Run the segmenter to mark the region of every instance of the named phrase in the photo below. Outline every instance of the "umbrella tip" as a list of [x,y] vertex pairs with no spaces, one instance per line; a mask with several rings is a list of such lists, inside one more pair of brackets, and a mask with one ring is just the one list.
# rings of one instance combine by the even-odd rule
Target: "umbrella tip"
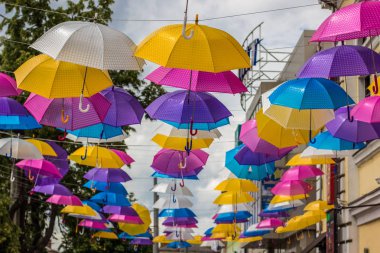
[[198,25],[199,17],[198,13],[197,15],[196,13],[195,24]]

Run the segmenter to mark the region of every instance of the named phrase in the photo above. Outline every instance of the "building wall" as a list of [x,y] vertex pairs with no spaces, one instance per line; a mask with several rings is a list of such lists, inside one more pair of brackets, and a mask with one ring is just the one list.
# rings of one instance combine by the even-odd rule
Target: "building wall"
[[357,252],[366,252],[363,250],[368,249],[368,253],[375,253],[380,252],[380,246],[379,233],[378,233],[380,226],[380,219],[365,224],[358,227],[359,243],[359,251]]
[[379,167],[380,161],[380,153],[375,154],[375,155],[364,162],[358,167],[359,177],[359,195],[362,196],[376,189],[379,185],[375,179],[380,177],[380,171]]

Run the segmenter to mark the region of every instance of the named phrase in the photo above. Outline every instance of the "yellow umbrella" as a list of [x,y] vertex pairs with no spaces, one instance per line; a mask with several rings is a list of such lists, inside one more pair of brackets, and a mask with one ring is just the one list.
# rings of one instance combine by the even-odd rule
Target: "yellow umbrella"
[[69,159],[79,164],[84,165],[95,167],[104,168],[121,168],[124,164],[118,155],[112,151],[106,148],[97,146],[89,146],[87,147],[82,147],[73,152],[69,157]]
[[[259,137],[269,142],[277,147],[282,148],[304,144],[308,143],[310,138],[309,133],[310,135],[310,130],[292,129],[288,129],[283,127],[263,113],[262,108],[256,115],[257,126],[258,132]],[[317,135],[319,131],[312,131],[311,135],[312,139],[316,134]]]
[[254,198],[246,192],[224,192],[226,193],[222,193],[215,199],[213,203],[218,205],[235,204],[246,203],[254,201]]
[[289,202],[297,200],[301,200],[306,198],[310,196],[306,194],[301,194],[299,195],[289,196],[275,195],[270,202],[270,204],[276,204],[284,202]]
[[123,231],[131,235],[135,235],[145,233],[149,227],[151,223],[150,213],[148,209],[144,206],[137,203],[134,203],[131,207],[136,211],[140,218],[143,222],[143,224],[135,224],[123,223],[119,222],[119,228]]
[[334,208],[334,205],[329,205],[327,202],[327,201],[320,200],[316,200],[309,203],[305,206],[304,211],[326,211]]
[[195,239],[187,240],[188,244],[189,243],[193,245],[198,245],[202,244],[202,236],[200,235],[196,235],[192,237]]
[[[152,139],[152,141],[159,145],[159,146],[163,148],[172,149],[176,150],[183,151],[185,146],[186,146],[187,138],[182,137],[178,137],[168,136],[160,134],[156,134]],[[198,138],[193,138],[192,143],[192,149],[197,150],[195,149],[200,149],[207,148],[211,145],[214,139],[206,138],[208,139]]]
[[111,239],[118,239],[118,236],[114,233],[113,232],[99,231],[92,235],[93,239],[94,237],[98,238]]
[[165,67],[187,69],[211,72],[215,73],[235,69],[246,68],[250,68],[250,60],[247,54],[239,43],[229,34],[221,30],[203,25],[199,25],[197,20],[194,24],[188,24],[186,27],[186,33],[191,32],[193,34],[191,39],[187,39],[182,36],[183,25],[179,24],[169,25],[161,28],[147,36],[138,46],[136,51],[135,56],[151,61]]
[[61,210],[61,213],[67,213],[80,215],[85,216],[96,216],[97,214],[90,206],[86,205],[80,206],[75,206],[69,205],[65,207]]
[[46,142],[34,139],[27,139],[26,141],[32,144],[40,151],[42,155],[51,156],[57,156],[57,154],[51,146],[47,143]]
[[82,94],[86,97],[91,96],[112,85],[112,81],[107,71],[104,71],[75,64],[61,61],[57,61],[46,55],[41,54],[30,59],[21,65],[15,72],[18,88],[32,92],[47,98],[55,98],[78,97]]
[[168,244],[174,241],[172,240],[168,240],[165,235],[161,235],[154,237],[153,242],[156,243]]
[[263,240],[263,237],[259,236],[255,236],[257,237],[253,237],[241,238],[238,240],[240,243],[246,243],[258,241]]
[[250,180],[235,178],[231,178],[223,181],[218,185],[215,188],[215,190],[223,191],[236,192],[257,192],[258,190],[257,186],[251,181]]
[[317,211],[309,211],[305,212],[301,217],[309,222],[313,222],[314,224],[320,222],[321,220],[326,219],[327,216],[325,212],[320,210],[315,210]]
[[240,227],[238,225],[234,224],[218,224],[213,228],[212,233],[212,234],[217,233],[234,233],[235,231],[240,233],[241,231]]
[[324,157],[307,157],[309,158],[302,157],[300,156],[302,155],[298,154],[294,156],[287,162],[287,166],[307,165],[329,164],[335,164],[334,160],[330,158]]
[[227,236],[226,236],[224,240],[223,238],[223,241],[228,242],[237,242],[239,241],[239,237],[240,236],[236,235],[229,236],[231,235]]

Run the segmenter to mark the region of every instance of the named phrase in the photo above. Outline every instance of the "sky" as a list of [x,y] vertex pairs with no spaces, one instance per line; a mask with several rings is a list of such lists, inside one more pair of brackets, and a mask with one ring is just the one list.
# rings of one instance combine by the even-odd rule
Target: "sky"
[[[316,29],[321,22],[329,15],[329,11],[321,9],[319,5],[302,8],[251,15],[206,21],[199,23],[221,29],[232,35],[241,43],[252,29],[263,21],[263,44],[268,48],[293,47],[304,29]],[[186,182],[186,186],[190,188],[195,196],[192,200],[194,204],[192,210],[198,215],[199,225],[198,233],[202,233],[213,224],[211,218],[217,209],[216,205],[212,204],[213,200],[217,197],[218,192],[213,190],[216,185],[229,176],[229,172],[224,166],[224,160],[225,152],[234,147],[234,134],[237,125],[243,123],[245,119],[245,114],[240,105],[240,95],[215,95],[229,108],[233,115],[230,125],[220,129],[223,135],[220,139],[215,141],[207,151],[210,156],[205,168],[199,175],[200,181]],[[113,9],[113,21],[110,26],[124,32],[138,44],[144,37],[162,26],[178,22],[146,21],[125,21],[130,20],[174,19],[179,20],[183,19],[185,0],[132,0],[128,1],[116,0]],[[128,152],[136,161],[132,166],[129,173],[134,180],[125,184],[128,190],[135,193],[138,201],[151,208],[153,203],[153,197],[150,190],[154,184],[150,176],[153,171],[150,167],[154,155],[160,149],[150,139],[157,133],[166,130],[163,123],[144,120],[141,126],[135,127],[137,131],[130,136],[126,142],[129,146]],[[189,19],[193,19],[198,12],[200,19],[277,9],[310,4],[317,4],[317,0],[233,0],[189,0]],[[142,78],[158,66],[151,63],[146,64]]]

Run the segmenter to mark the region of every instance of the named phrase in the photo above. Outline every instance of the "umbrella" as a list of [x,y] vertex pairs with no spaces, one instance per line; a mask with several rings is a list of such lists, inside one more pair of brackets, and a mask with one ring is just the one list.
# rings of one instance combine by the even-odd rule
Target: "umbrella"
[[[210,131],[223,126],[230,124],[228,117],[225,118],[220,120],[214,123],[198,123],[194,122],[192,126],[193,126],[193,129],[201,130]],[[164,122],[179,129],[189,129],[191,124],[189,123],[179,123],[177,122],[164,120],[163,122]]]
[[190,225],[194,225],[198,223],[198,220],[194,217],[169,217],[165,219],[165,221],[161,224],[164,226],[172,227],[191,228],[195,228],[195,226],[187,226]]
[[28,98],[24,105],[37,120],[40,124],[70,130],[75,130],[102,122],[110,106],[110,102],[100,94],[96,94],[88,98],[83,98],[83,104],[88,105],[89,110],[85,113],[82,113],[78,107],[81,102],[79,98],[61,98],[51,99],[45,98],[36,94],[31,94]]
[[34,117],[30,115],[24,116],[8,116],[0,115],[0,129],[3,130],[27,130],[41,128],[42,126],[38,123]]
[[[198,173],[195,171],[190,171],[194,174],[188,175],[183,174],[179,173],[175,174],[170,174],[170,175],[157,172],[155,172],[150,176],[157,178],[174,179],[180,179],[195,180],[199,180],[198,176],[196,174]],[[202,167],[199,169],[203,169],[203,167]]]
[[84,165],[95,167],[106,168],[113,168],[117,169],[122,167],[124,164],[121,158],[113,151],[109,149],[103,147],[95,146],[82,147],[78,149],[71,154],[70,153],[69,159],[79,164]]
[[166,247],[176,249],[187,248],[191,247],[191,244],[185,241],[177,241],[169,243]]
[[128,194],[127,190],[125,188],[122,183],[116,182],[104,182],[89,180],[83,186],[90,189],[101,191],[107,191],[119,194],[126,195]]
[[326,131],[319,134],[315,137],[315,141],[316,142],[308,144],[311,146],[318,149],[338,150],[349,150],[360,149],[364,147],[365,147],[365,143],[361,142],[358,143],[352,142],[338,138],[332,136],[330,132]]
[[69,170],[69,164],[67,158],[68,155],[66,150],[53,141],[46,141],[46,142],[54,151],[57,155],[58,156],[44,156],[46,160],[50,161],[51,162],[57,167],[60,172],[62,176],[66,175]]
[[374,51],[366,47],[349,45],[343,45],[341,46],[333,47],[319,52],[312,56],[303,66],[300,70],[297,75],[300,78],[331,78],[345,76],[364,76],[376,73],[380,71],[380,55]]
[[81,201],[77,196],[73,195],[69,196],[61,195],[54,194],[46,200],[46,202],[55,204],[60,205],[66,205],[79,206],[83,206],[82,202]]
[[[360,121],[355,118],[351,122],[346,116],[346,109],[340,108],[335,111],[335,119],[327,123],[326,126],[329,132],[335,137],[343,139],[348,141],[357,143],[358,142],[368,141],[380,138],[380,123],[371,123]],[[352,108],[349,109],[352,110]]]
[[299,195],[287,196],[279,195],[275,195],[270,202],[270,204],[276,204],[284,202],[294,202],[296,200],[301,200],[305,199],[309,197],[309,195],[301,194]]
[[64,186],[60,184],[53,184],[49,185],[44,185],[40,186],[38,185],[34,186],[31,190],[31,192],[37,192],[45,194],[54,195],[58,195],[69,196],[73,195],[71,191]]
[[305,205],[303,201],[299,199],[294,199],[296,200],[293,200],[281,202],[274,204],[270,204],[267,206],[265,210],[268,211],[272,211],[270,212],[286,209],[288,210],[293,209],[297,207]]
[[370,96],[372,97],[367,97],[360,101],[352,110],[352,116],[354,120],[363,121],[363,122],[372,123],[380,123],[380,117],[377,113],[380,107],[380,96]]
[[354,102],[340,86],[336,83],[327,79],[321,78],[302,78],[300,79],[296,79],[284,82],[268,97],[272,105],[273,104],[288,107],[301,110],[308,109],[336,109],[350,104],[354,104]]
[[[187,144],[188,140],[186,137],[176,137],[168,136],[160,134],[156,134],[152,139],[152,141],[156,143],[158,145],[163,148],[177,150],[182,151],[180,150],[184,150]],[[192,141],[192,150],[207,148],[211,145],[214,139],[208,138],[207,139],[201,138],[196,137],[195,139],[193,136]]]
[[274,218],[279,217],[289,217],[289,214],[286,212],[281,211],[269,212],[267,210],[265,211],[261,211],[259,214],[260,217]]
[[288,129],[283,127],[279,124],[264,114],[261,109],[256,115],[257,124],[257,128],[259,137],[274,145],[279,148],[285,148],[302,144],[306,144],[312,138],[320,131],[312,131],[310,137],[310,131],[306,130],[296,129]]
[[5,74],[6,73],[0,73],[0,97],[17,96],[21,94],[22,92],[23,91],[19,89],[18,90],[16,81],[11,77],[10,76]]
[[365,1],[348,5],[334,12],[321,24],[313,35],[310,41],[316,42],[329,41],[340,41],[349,40],[367,37],[376,36],[380,34],[380,19],[377,14],[380,10],[380,4],[376,1]]
[[113,214],[108,217],[108,219],[112,222],[123,222],[133,224],[143,224],[143,221],[137,216],[130,216],[117,214]]
[[49,55],[55,59],[92,67],[100,69],[123,70],[140,70],[144,64],[144,60],[134,57],[136,45],[128,36],[121,32],[104,25],[93,22],[77,21],[66,21],[55,26],[45,33],[31,45],[31,47],[45,54]]
[[0,97],[0,116],[26,116],[30,115],[26,108],[17,101],[11,98],[5,97]]
[[125,152],[120,150],[114,149],[109,149],[112,151],[117,155],[119,156],[119,157],[125,165],[129,165],[133,163],[135,160]]
[[277,218],[267,218],[269,219],[265,219],[258,223],[257,228],[263,228],[261,229],[270,228],[268,229],[276,228],[280,226],[284,226],[284,222],[281,220]]
[[90,216],[88,217],[95,216],[96,216],[96,211],[94,210],[89,206],[84,204],[83,206],[76,206],[68,205],[61,210],[61,213],[76,214],[84,216]]
[[104,230],[108,229],[109,226],[105,222],[92,220],[85,220],[87,219],[83,220],[77,225],[79,226],[86,227],[99,230]]
[[237,223],[241,223],[246,221],[251,217],[252,217],[251,213],[247,211],[232,211],[234,212],[222,213],[216,214],[214,217],[215,223],[219,224],[223,223],[226,224]]
[[105,205],[101,210],[101,212],[106,213],[113,214],[117,214],[129,216],[138,216],[137,212],[130,206],[109,205],[108,205]]
[[127,125],[140,124],[144,113],[144,109],[137,99],[122,88],[114,87],[108,88],[104,90],[100,93],[112,104],[103,122],[106,124],[113,126],[118,126],[118,127]]
[[113,239],[118,239],[118,236],[113,232],[103,231],[99,231],[95,233],[92,236],[92,238],[96,238]]
[[159,213],[159,217],[175,217],[173,218],[191,217],[193,218],[197,216],[189,209],[187,208],[181,208],[179,209],[164,209]]
[[172,197],[161,197],[154,203],[153,208],[160,209],[168,208],[172,209],[187,208],[191,208],[193,205],[191,201],[187,198],[183,196],[177,196],[173,195]]
[[285,156],[291,151],[295,148],[294,147],[290,147],[281,149],[279,149],[278,153],[274,155],[261,153],[257,152],[252,152],[248,147],[244,146],[236,153],[234,157],[239,164],[244,165],[260,165],[275,161],[280,159]]
[[187,242],[193,245],[198,245],[202,244],[202,240],[201,242],[202,236],[200,235],[196,235],[192,237],[194,238],[193,239],[187,240]]
[[213,203],[218,205],[233,204],[246,203],[254,201],[254,199],[251,195],[246,192],[224,192],[226,193],[221,193],[214,201]]
[[304,166],[300,165],[302,166],[296,166],[292,167],[285,172],[281,178],[281,181],[300,180],[308,179],[311,178],[323,175],[324,174],[321,170],[314,166]]
[[94,168],[90,170],[84,175],[85,179],[96,181],[109,183],[110,182],[124,182],[132,180],[128,174],[124,171],[121,169],[114,169],[98,168]]
[[15,71],[15,75],[18,86],[18,88],[37,94],[46,98],[61,98],[78,97],[82,96],[89,97],[112,85],[112,81],[107,71],[94,68],[89,68],[85,66],[75,64],[64,61],[57,61],[46,55],[41,54],[30,59],[25,62]]
[[[138,46],[135,55],[144,59],[148,60],[165,67],[186,69],[203,71],[216,73],[229,70],[250,67],[250,61],[248,55],[237,41],[227,33],[218,29],[198,24],[198,20],[193,24],[186,25],[187,17],[187,12],[186,10],[184,25],[180,24],[169,25],[161,28],[147,36]],[[185,35],[190,30],[190,36]]]
[[168,240],[166,237],[166,235],[158,235],[160,236],[156,236],[153,240],[153,243],[158,243],[167,244],[173,242],[172,240]]
[[182,187],[177,187],[177,184],[175,180],[169,183],[162,183],[155,185],[151,191],[153,192],[160,193],[173,194],[177,196],[190,196],[192,197],[193,195],[189,189],[186,186]]
[[131,240],[130,244],[135,245],[151,245],[153,244],[150,238],[133,238],[135,239]]
[[106,205],[112,205],[125,206],[129,206],[131,205],[125,195],[113,193],[114,192],[101,192],[92,196],[90,200],[93,202]]
[[32,181],[35,178],[30,175],[32,171],[36,173],[41,175],[48,176],[56,178],[62,178],[62,176],[54,164],[48,161],[43,159],[34,160],[28,159],[30,160],[23,160],[17,163],[16,166],[24,170],[29,171],[30,171],[29,177]]
[[217,212],[217,214],[226,213],[230,213],[236,211],[248,211],[252,208],[250,206],[244,203],[240,204],[229,204],[220,206]]
[[192,233],[184,232],[176,232],[178,233],[172,232],[174,233],[170,233],[167,237],[167,239],[172,240],[187,240],[185,241],[190,240],[195,238],[190,234]]
[[217,185],[214,189],[220,191],[225,192],[223,191],[234,192],[257,192],[258,188],[252,181],[244,179],[243,179],[230,178],[223,181]]
[[0,155],[3,155],[11,158],[18,159],[43,159],[43,157],[40,151],[31,143],[21,139],[15,138],[2,138],[4,139],[0,139]]
[[319,159],[327,159],[343,157],[352,155],[355,151],[356,150],[340,150],[322,149],[318,149],[311,146],[309,146],[300,154],[300,158],[302,159],[306,158]]
[[256,236],[252,237],[248,237],[244,238],[240,237],[238,241],[240,243],[249,243],[263,240],[263,237],[259,236]]
[[[167,124],[162,124],[162,127],[159,127],[158,131],[161,135],[165,135],[169,137],[187,137],[188,133],[187,129],[179,129],[175,127],[173,127]],[[211,139],[220,138],[222,135],[219,130],[215,129],[213,129],[209,131],[207,130],[198,130],[196,134],[196,135],[193,136],[193,139]]]
[[230,71],[226,71],[217,73],[213,73],[200,71],[194,71],[182,69],[159,67],[145,78],[157,84],[162,85],[185,89],[196,92],[217,92],[233,94],[247,92],[247,89],[244,85],[234,73]]
[[300,180],[291,180],[289,181],[282,181],[276,184],[271,190],[272,193],[276,195],[292,196],[293,195],[306,194],[310,192],[313,188],[311,185]]
[[302,155],[298,154],[294,156],[287,162],[286,166],[308,165],[329,164],[335,164],[335,161],[330,158],[324,157],[302,157],[300,156]]
[[334,205],[329,205],[327,202],[327,201],[320,200],[316,200],[309,203],[305,206],[304,211],[326,211],[334,208]]
[[72,131],[68,130],[67,133],[66,138],[71,140],[75,142],[94,143],[103,143],[118,142],[122,141],[128,137],[121,127],[115,127],[102,123],[89,126]]
[[131,235],[135,235],[143,233],[145,233],[149,227],[151,222],[150,213],[148,209],[145,206],[135,203],[131,206],[137,213],[141,219],[144,223],[145,224],[138,224],[118,223],[121,230]]
[[269,96],[274,92],[276,88],[274,88],[262,94],[262,100],[263,110],[264,114],[285,128],[290,128],[308,130],[317,130],[321,128],[328,122],[334,118],[334,111],[331,109],[307,110],[301,110],[295,109],[288,107],[276,105],[270,103]]
[[162,95],[150,104],[145,110],[152,119],[165,120],[180,123],[215,123],[232,115],[226,107],[215,97],[208,93],[190,92],[179,90]]
[[34,139],[27,139],[24,141],[26,141],[33,144],[41,153],[42,155],[47,156],[57,157],[57,154],[53,148],[46,142]]

